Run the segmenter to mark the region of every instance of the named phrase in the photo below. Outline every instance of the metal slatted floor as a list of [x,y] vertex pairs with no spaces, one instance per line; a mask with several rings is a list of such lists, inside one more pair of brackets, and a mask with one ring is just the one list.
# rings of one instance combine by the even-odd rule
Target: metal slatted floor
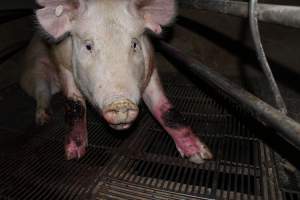
[[1,111],[0,126],[0,199],[42,200],[51,199],[186,199],[234,199],[248,200],[257,199],[261,200],[276,199],[296,200],[300,199],[300,186],[297,182],[289,189],[282,187],[275,162],[276,158],[273,151],[258,138],[257,134],[270,131],[260,125],[243,113],[238,106],[223,99],[205,89],[198,88],[181,76],[175,75],[165,76],[164,84],[167,94],[195,130],[211,148],[215,156],[215,160],[199,165],[193,164],[181,158],[176,149],[171,139],[152,117],[143,104],[139,118],[133,128],[124,132],[117,132],[110,129],[91,108],[88,113],[89,146],[87,155],[82,160],[64,161],[63,143],[65,131],[60,97],[55,98],[52,106],[54,115],[52,120],[46,127],[38,128],[33,127],[34,107],[34,102],[22,92],[17,85],[1,92],[0,107]]

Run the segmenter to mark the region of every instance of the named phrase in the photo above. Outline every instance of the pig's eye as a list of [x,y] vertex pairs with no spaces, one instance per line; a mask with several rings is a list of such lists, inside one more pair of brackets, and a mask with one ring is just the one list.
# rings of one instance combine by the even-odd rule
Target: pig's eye
[[133,50],[135,52],[141,49],[140,46],[140,44],[138,40],[134,38],[133,40],[132,38],[131,47]]
[[94,51],[93,50],[93,43],[90,41],[86,41],[85,44],[86,51],[87,50],[90,52]]

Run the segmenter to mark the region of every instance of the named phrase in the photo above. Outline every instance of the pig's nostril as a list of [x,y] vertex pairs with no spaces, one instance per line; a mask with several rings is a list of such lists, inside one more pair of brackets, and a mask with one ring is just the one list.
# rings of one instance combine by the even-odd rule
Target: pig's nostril
[[113,124],[111,125],[129,124],[133,122],[136,118],[138,114],[139,110],[137,106],[135,104],[128,100],[120,100],[112,103],[105,107],[105,108],[103,111],[104,117],[108,123]]

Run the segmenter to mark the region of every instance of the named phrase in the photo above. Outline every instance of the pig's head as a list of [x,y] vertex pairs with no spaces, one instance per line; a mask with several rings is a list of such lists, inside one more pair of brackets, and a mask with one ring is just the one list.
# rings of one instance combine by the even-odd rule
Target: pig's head
[[145,86],[151,57],[151,51],[144,34],[145,29],[149,29],[156,33],[161,33],[161,26],[169,23],[175,15],[175,6],[174,0],[36,0],[43,8],[37,10],[37,18],[43,30],[53,39],[58,40],[67,35],[70,35],[72,40],[72,56],[73,74],[78,87],[90,102],[101,112],[108,123],[115,129],[124,129],[128,128],[138,115],[138,106],[142,91]]

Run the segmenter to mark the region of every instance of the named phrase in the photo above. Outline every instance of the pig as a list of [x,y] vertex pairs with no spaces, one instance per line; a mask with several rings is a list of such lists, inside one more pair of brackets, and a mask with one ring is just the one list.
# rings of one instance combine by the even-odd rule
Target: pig
[[41,7],[35,11],[39,29],[38,33],[34,35],[25,55],[25,65],[21,80],[21,87],[36,100],[36,122],[41,125],[45,124],[49,119],[49,115],[47,111],[52,96],[61,91],[66,98],[65,107],[65,118],[68,129],[65,139],[65,151],[66,159],[80,159],[86,152],[86,148],[88,144],[86,118],[86,99],[93,107],[107,122],[111,128],[118,130],[124,130],[129,128],[138,116],[140,99],[143,99],[150,111],[174,141],[177,149],[182,157],[188,158],[191,162],[200,163],[212,158],[212,154],[206,145],[196,136],[191,128],[167,98],[162,87],[154,59],[154,51],[149,41],[146,29],[158,34],[162,33],[162,27],[171,23],[176,13],[176,6],[174,0],[36,0]]

